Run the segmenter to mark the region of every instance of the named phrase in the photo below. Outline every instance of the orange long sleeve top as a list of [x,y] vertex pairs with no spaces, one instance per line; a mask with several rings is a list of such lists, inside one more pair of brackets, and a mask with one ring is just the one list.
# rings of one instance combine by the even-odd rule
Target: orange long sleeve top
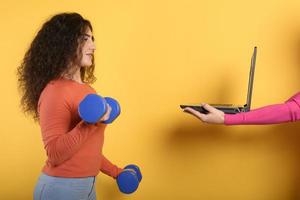
[[123,170],[112,163],[102,154],[102,149],[104,141],[104,132],[106,125],[100,123],[96,125],[88,124],[81,120],[78,113],[78,106],[80,102],[87,94],[96,93],[94,89],[87,84],[81,84],[71,80],[63,79],[58,79],[49,82],[43,91],[40,96],[38,105],[39,119],[44,147],[47,155],[47,159],[42,171],[48,175],[62,177],[83,177],[96,176],[100,171],[114,178]]

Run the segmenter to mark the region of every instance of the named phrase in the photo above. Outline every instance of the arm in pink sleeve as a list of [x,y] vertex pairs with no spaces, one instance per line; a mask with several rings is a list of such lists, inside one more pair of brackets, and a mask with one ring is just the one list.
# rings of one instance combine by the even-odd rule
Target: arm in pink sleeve
[[75,127],[70,130],[71,116],[70,106],[66,100],[66,95],[63,94],[64,92],[57,91],[57,87],[53,90],[49,90],[40,98],[39,107],[39,117],[42,135],[43,140],[45,149],[48,157],[48,161],[52,166],[56,166],[71,158],[80,148],[93,132],[93,130],[97,128],[96,126],[86,124],[82,121],[78,123]]
[[121,173],[123,169],[119,168],[115,165],[110,162],[103,154],[102,156],[102,163],[100,171],[107,175],[112,177],[115,178],[120,174],[118,173]]
[[252,124],[274,124],[287,122],[291,122],[295,121],[300,120],[300,93],[298,93],[292,97],[287,101],[285,103],[266,106],[264,107],[249,111],[249,112],[240,113],[232,115],[230,114],[225,114],[224,121],[224,123],[227,125]]

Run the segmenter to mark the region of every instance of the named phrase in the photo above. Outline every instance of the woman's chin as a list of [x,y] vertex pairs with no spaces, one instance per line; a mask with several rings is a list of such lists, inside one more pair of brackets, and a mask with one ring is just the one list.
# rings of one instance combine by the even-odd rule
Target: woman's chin
[[86,68],[90,67],[92,64],[92,63],[88,64],[82,64],[81,67]]

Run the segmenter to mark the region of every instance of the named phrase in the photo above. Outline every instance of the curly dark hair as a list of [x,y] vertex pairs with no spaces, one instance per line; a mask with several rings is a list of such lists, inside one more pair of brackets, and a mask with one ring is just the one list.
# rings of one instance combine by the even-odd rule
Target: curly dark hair
[[[18,84],[19,89],[22,93],[21,104],[22,110],[26,113],[31,114],[36,122],[39,118],[38,113],[38,103],[41,92],[50,81],[60,77],[70,69],[70,63],[78,63],[82,55],[77,52],[81,52],[82,45],[84,41],[83,35],[89,27],[92,32],[92,27],[90,22],[77,13],[62,13],[54,16],[49,20],[44,23],[33,40],[22,61],[17,70]],[[95,63],[94,65],[94,58],[90,67],[81,67],[80,71],[81,75],[82,81],[86,83],[92,83],[96,80],[94,73]]]

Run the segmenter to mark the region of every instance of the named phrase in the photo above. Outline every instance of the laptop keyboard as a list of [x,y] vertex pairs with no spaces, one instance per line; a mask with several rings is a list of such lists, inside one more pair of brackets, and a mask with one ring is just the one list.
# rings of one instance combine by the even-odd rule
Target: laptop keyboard
[[234,104],[209,104],[212,106],[228,106],[229,107],[230,106],[234,106]]

